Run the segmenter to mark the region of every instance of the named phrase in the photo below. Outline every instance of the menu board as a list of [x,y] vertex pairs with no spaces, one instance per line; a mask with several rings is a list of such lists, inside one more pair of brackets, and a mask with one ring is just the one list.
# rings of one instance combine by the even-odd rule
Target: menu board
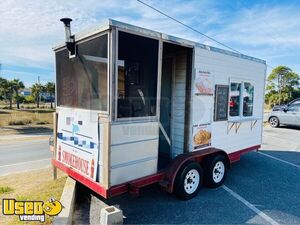
[[214,116],[214,121],[224,121],[228,119],[228,104],[229,86],[227,85],[216,85],[215,88],[215,97]]

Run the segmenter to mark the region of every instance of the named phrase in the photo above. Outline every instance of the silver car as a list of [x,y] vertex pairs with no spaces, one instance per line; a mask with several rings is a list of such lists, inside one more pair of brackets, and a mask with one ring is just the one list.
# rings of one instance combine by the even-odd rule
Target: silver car
[[299,102],[295,102],[295,103],[289,105],[285,107],[280,110],[276,111],[272,111],[269,115],[268,120],[271,127],[277,127],[281,125],[287,125],[300,126],[300,104]]

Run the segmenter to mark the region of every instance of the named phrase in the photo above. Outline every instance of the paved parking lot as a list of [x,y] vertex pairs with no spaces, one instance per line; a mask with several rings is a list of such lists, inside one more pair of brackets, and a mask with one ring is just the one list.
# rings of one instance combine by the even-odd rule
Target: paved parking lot
[[197,197],[188,201],[182,201],[163,191],[157,184],[143,189],[141,195],[137,197],[128,195],[124,195],[112,199],[106,203],[118,205],[123,211],[126,218],[124,222],[128,224],[176,224],[180,223],[189,224],[271,224],[300,224],[300,130],[288,128],[265,128],[263,146],[261,152],[252,152],[244,155],[238,163],[234,164],[229,172],[225,185],[217,189],[213,189],[203,188]]

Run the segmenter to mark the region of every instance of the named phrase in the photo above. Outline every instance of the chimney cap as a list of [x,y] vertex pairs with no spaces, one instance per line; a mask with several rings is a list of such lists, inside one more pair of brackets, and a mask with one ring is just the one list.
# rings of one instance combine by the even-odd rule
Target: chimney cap
[[62,18],[59,20],[65,24],[71,24],[69,23],[73,20],[70,18]]

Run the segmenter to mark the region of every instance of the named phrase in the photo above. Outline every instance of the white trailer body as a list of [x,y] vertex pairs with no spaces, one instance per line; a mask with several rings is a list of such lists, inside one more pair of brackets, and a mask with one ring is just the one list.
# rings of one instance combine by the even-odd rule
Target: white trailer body
[[[104,197],[108,197],[138,188],[154,182],[162,182],[172,177],[166,187],[172,192],[177,172],[169,172],[177,159],[198,155],[197,162],[205,161],[204,155],[215,154],[217,148],[224,153],[229,162],[237,161],[242,153],[259,148],[262,140],[263,110],[266,64],[263,60],[193,42],[112,20],[108,24],[88,33],[75,35],[76,55],[71,57],[65,44],[55,47],[56,56],[57,110],[56,157],[53,161],[54,165],[64,170],[71,176],[100,194]],[[181,167],[184,163],[178,163]]]

